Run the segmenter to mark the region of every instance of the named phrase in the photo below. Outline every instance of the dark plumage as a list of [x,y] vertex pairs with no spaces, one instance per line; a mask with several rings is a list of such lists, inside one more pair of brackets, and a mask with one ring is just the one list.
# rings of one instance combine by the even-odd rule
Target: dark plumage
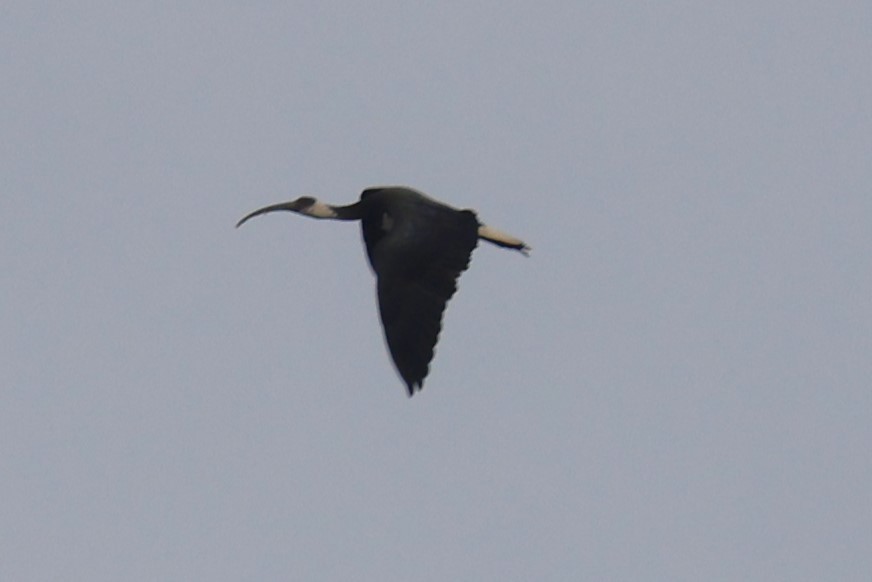
[[399,186],[374,187],[363,191],[358,202],[347,206],[332,206],[307,197],[262,208],[251,213],[238,222],[237,227],[253,216],[279,210],[288,210],[316,218],[343,220],[360,220],[368,258],[376,277],[379,308],[387,345],[397,369],[405,382],[410,396],[422,388],[437,341],[446,304],[457,290],[457,279],[468,267],[471,254],[480,238],[506,248],[516,249],[525,254],[530,248],[520,240],[481,224],[473,211],[456,209],[436,201],[413,189]]

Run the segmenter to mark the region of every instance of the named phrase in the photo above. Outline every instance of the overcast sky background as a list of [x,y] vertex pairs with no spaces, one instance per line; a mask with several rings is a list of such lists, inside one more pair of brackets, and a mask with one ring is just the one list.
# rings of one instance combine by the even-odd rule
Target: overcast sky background
[[[80,3],[5,2],[0,10],[0,272],[0,580],[870,580],[872,566],[872,2],[342,2]],[[449,307],[425,391],[409,400],[385,350],[358,226],[275,214],[233,229],[240,216],[258,207],[308,194],[342,205],[377,184],[411,184],[529,242],[531,258],[482,244]]]

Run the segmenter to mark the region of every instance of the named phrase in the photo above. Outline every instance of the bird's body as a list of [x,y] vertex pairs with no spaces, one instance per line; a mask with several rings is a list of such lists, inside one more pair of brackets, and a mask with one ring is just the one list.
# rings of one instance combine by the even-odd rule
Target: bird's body
[[481,224],[473,211],[456,209],[434,200],[414,189],[397,186],[364,189],[358,202],[347,206],[332,206],[308,197],[266,207],[253,212],[238,222],[237,227],[253,216],[279,210],[288,210],[316,218],[343,220],[360,220],[367,256],[377,279],[377,291],[380,314],[388,347],[398,371],[405,382],[410,396],[423,386],[441,327],[442,316],[447,302],[456,291],[456,280],[468,266],[471,254],[480,237],[502,247],[517,249],[525,254],[530,249],[522,241]]

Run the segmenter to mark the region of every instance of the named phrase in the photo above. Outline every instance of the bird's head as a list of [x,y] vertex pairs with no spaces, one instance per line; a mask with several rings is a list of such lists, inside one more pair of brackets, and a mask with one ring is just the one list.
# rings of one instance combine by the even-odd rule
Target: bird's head
[[275,204],[261,208],[250,213],[241,219],[236,225],[237,228],[251,218],[255,216],[275,211],[290,211],[295,212],[316,218],[336,218],[336,211],[330,205],[323,203],[312,197],[304,196],[292,201]]

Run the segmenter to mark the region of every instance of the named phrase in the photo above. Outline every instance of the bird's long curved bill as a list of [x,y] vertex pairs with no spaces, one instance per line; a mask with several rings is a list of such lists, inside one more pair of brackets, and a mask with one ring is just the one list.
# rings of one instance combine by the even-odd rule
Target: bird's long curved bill
[[256,216],[275,211],[296,211],[297,207],[294,201],[289,201],[268,206],[261,208],[250,213],[237,222],[236,226],[237,228],[250,219]]

